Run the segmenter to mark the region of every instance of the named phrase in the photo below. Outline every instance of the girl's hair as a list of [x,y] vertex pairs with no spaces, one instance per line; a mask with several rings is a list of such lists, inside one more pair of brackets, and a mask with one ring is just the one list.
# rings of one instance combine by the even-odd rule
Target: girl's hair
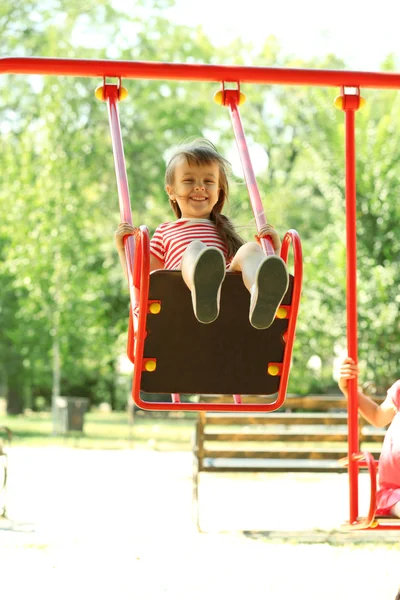
[[[219,185],[220,187],[218,200],[211,212],[210,219],[215,223],[217,230],[223,241],[227,244],[228,250],[228,258],[233,257],[237,251],[244,243],[243,239],[236,233],[234,226],[230,219],[221,213],[225,203],[228,199],[229,189],[228,179],[231,169],[230,163],[222,156],[218,152],[213,144],[204,138],[200,138],[193,141],[177,147],[173,153],[167,165],[165,176],[165,184],[172,186],[174,182],[175,167],[179,159],[185,158],[189,165],[194,165],[198,166],[213,163],[217,163],[219,167]],[[178,219],[182,216],[178,203],[170,200],[170,205]]]

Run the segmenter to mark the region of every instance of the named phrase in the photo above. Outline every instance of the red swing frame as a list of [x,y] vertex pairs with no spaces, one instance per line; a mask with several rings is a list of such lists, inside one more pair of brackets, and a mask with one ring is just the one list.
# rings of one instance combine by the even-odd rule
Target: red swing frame
[[[360,104],[360,88],[400,89],[400,74],[392,73],[307,69],[295,69],[191,64],[193,65],[149,62],[42,58],[0,58],[0,73],[54,75],[104,78],[108,77],[141,79],[218,81],[283,85],[301,85],[335,87],[341,88],[342,108],[345,113],[346,141],[346,231],[348,251],[347,256],[347,331],[348,353],[357,363],[357,297],[356,274],[356,200],[355,177],[355,138],[354,134],[355,114]],[[348,527],[352,529],[400,529],[400,524],[386,526],[375,517],[376,484],[376,463],[369,453],[359,453],[358,426],[357,380],[349,380],[348,433],[349,443],[348,456],[342,460],[348,465],[350,498]],[[371,483],[370,506],[367,517],[359,517],[358,496],[358,476],[360,467],[368,467]],[[125,245],[129,272],[129,287],[132,306],[137,300],[134,292],[133,263],[133,242],[128,239]],[[142,276],[146,271],[146,254],[139,245],[137,254],[143,253]],[[121,179],[118,184],[120,198],[125,192]],[[140,239],[146,239],[147,232],[142,227]],[[356,93],[348,93],[348,88],[354,88]]]
[[[179,394],[172,394],[172,403],[163,401],[157,402],[147,402],[140,397],[142,372],[145,368],[144,347],[146,335],[146,324],[149,302],[149,282],[150,266],[148,229],[144,226],[140,226],[136,238],[134,257],[130,248],[126,249],[126,256],[128,264],[131,305],[136,308],[130,311],[128,334],[127,354],[131,362],[135,365],[132,384],[132,398],[137,406],[146,410],[172,410],[199,411],[205,410],[223,412],[268,412],[276,410],[282,405],[286,396],[302,285],[302,254],[300,238],[295,230],[290,230],[285,234],[282,244],[281,257],[287,263],[290,243],[293,247],[294,277],[292,300],[285,339],[284,359],[278,368],[280,379],[278,395],[276,399],[267,403],[259,403],[243,404],[240,393],[233,396],[234,404],[217,402],[213,403],[203,401],[195,403],[181,403]],[[236,141],[242,163],[251,203],[258,230],[266,223],[263,207],[249,153],[238,106],[240,95],[240,88],[225,90],[222,83],[223,104],[229,107]],[[120,97],[121,83],[117,85],[104,85],[103,99],[107,101],[119,196],[121,218],[132,224],[131,210],[117,103]],[[274,254],[273,246],[268,238],[261,238],[260,242],[266,254]]]

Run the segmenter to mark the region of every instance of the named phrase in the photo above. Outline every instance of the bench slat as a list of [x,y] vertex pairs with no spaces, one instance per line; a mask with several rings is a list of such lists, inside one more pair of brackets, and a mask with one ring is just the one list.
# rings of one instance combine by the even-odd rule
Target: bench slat
[[345,472],[347,467],[343,467],[335,461],[326,461],[294,459],[289,461],[284,459],[276,459],[253,461],[249,460],[231,459],[228,462],[223,459],[207,459],[203,461],[202,472],[296,472]]
[[[285,398],[283,406],[284,409],[290,408],[291,409],[296,408],[304,410],[317,410],[342,409],[347,410],[347,400],[342,396],[334,396],[314,395],[316,396],[292,397],[289,396]],[[274,397],[250,396],[241,395],[242,403],[247,405],[265,402],[267,404],[274,402]],[[202,395],[202,398],[212,403],[231,403],[232,399],[231,396],[220,396]]]
[[[340,450],[308,449],[302,448],[294,449],[289,449],[263,450],[262,451],[230,450],[217,449],[213,450],[208,449],[204,452],[198,452],[198,457],[204,461],[207,459],[247,459],[251,460],[266,459],[275,459],[292,460],[295,458],[313,460],[337,460],[347,456],[347,447]],[[379,452],[373,453],[375,459],[379,458]]]
[[280,432],[256,433],[243,433],[239,432],[231,433],[204,433],[204,442],[230,442],[234,443],[251,442],[261,443],[270,442],[285,442],[289,441],[294,442],[326,442],[330,443],[337,442],[347,442],[347,432],[337,433],[339,432],[303,432],[284,431]]
[[315,412],[305,413],[275,412],[268,415],[256,416],[250,416],[243,424],[243,416],[241,419],[236,416],[227,416],[223,414],[215,413],[207,417],[207,426],[222,426],[239,425],[243,427],[257,425],[274,425],[278,424],[293,425],[298,424],[347,425],[347,414],[344,410],[343,413]]

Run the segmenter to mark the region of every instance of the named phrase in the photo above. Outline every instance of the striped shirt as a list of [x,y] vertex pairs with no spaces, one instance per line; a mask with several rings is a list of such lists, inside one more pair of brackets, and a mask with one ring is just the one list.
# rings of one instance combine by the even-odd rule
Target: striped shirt
[[227,246],[220,237],[218,233],[215,225],[211,220],[205,219],[186,219],[182,218],[172,222],[163,223],[157,227],[150,243],[150,253],[159,259],[164,262],[164,269],[179,269],[183,254],[190,243],[195,240],[199,240],[208,246],[219,248],[225,256],[227,267],[232,260],[227,258],[228,250]]

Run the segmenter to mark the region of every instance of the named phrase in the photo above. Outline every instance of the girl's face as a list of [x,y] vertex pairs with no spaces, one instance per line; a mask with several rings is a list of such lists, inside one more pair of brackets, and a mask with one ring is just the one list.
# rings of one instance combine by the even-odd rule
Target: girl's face
[[209,218],[213,208],[218,201],[220,188],[219,187],[219,167],[218,163],[214,162],[202,165],[190,165],[185,158],[181,158],[175,165],[173,185],[167,185],[166,189],[169,196],[170,200],[177,202],[180,209],[182,218]]

